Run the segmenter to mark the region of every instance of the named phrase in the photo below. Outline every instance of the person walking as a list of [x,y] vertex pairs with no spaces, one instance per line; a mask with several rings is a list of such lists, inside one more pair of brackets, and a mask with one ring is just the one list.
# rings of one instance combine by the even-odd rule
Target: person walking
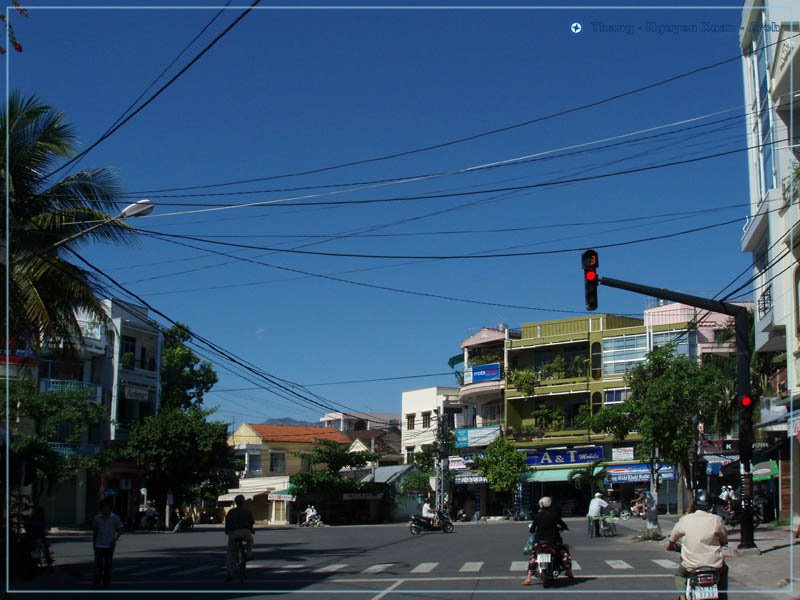
[[594,537],[600,537],[600,518],[604,509],[608,507],[608,503],[603,498],[603,494],[600,492],[596,492],[594,497],[590,502],[588,510],[587,517],[593,523],[594,529]]
[[112,505],[110,499],[104,499],[100,504],[100,511],[92,520],[93,538],[93,543],[95,558],[95,568],[93,584],[94,589],[110,588],[113,556],[116,544],[124,528],[122,521],[112,510]]
[[227,575],[224,582],[231,582],[237,569],[237,545],[239,539],[243,539],[246,545],[245,554],[247,561],[252,559],[253,534],[255,530],[254,526],[255,522],[252,512],[244,506],[245,498],[240,494],[234,498],[235,507],[228,511],[225,517],[225,532],[228,537],[227,556]]

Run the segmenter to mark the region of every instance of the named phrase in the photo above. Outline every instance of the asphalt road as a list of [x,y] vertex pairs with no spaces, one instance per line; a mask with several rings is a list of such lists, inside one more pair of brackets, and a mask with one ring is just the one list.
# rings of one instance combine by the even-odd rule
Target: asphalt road
[[[178,592],[201,598],[206,594],[228,598],[284,597],[293,599],[326,597],[345,598],[493,598],[514,594],[532,594],[545,600],[588,597],[675,598],[672,575],[680,556],[665,551],[663,543],[631,541],[632,535],[642,527],[642,521],[619,523],[618,537],[589,539],[584,519],[567,519],[572,530],[563,534],[576,562],[574,583],[560,577],[554,588],[544,590],[538,582],[527,588],[520,584],[525,575],[526,558],[521,551],[527,537],[527,523],[457,524],[454,534],[429,533],[413,537],[405,525],[304,528],[265,528],[257,531],[253,562],[248,563],[248,580],[244,583],[224,583],[225,537],[220,528],[199,528],[187,533],[131,533],[120,539],[114,561],[113,590],[124,593],[147,592],[148,597],[175,597]],[[52,539],[57,564],[55,572],[14,588],[19,591],[71,591],[83,597],[90,594],[123,595],[92,591],[92,556],[89,536],[65,536]],[[740,594],[731,594],[731,598],[752,598],[752,588],[741,588]],[[774,597],[763,593],[758,598]]]

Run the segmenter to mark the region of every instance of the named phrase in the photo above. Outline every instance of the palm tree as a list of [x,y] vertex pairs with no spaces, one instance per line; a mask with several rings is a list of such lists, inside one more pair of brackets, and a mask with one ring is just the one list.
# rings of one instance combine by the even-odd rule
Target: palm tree
[[[3,151],[0,177],[4,186],[8,185],[9,265],[2,261],[3,276],[9,268],[9,296],[2,300],[10,312],[11,335],[17,348],[29,344],[37,348],[43,340],[59,339],[71,346],[78,333],[76,310],[91,316],[99,317],[104,313],[97,297],[100,285],[89,272],[66,259],[80,245],[91,240],[99,241],[124,242],[130,239],[131,228],[120,221],[111,221],[87,234],[54,247],[58,243],[86,229],[92,222],[107,221],[119,213],[120,189],[115,174],[107,168],[85,169],[53,181],[47,175],[59,161],[74,156],[75,133],[62,114],[33,96],[25,97],[16,92],[10,96],[6,113],[0,114],[0,133],[9,140]],[[3,213],[2,224],[5,230],[7,216]],[[8,173],[5,167],[8,151]]]
[[596,461],[588,465],[571,470],[568,474],[568,480],[580,491],[582,496],[586,499],[587,505],[590,500],[594,490],[605,490],[606,486],[605,480],[607,475],[606,468],[604,467],[597,469],[601,461]]

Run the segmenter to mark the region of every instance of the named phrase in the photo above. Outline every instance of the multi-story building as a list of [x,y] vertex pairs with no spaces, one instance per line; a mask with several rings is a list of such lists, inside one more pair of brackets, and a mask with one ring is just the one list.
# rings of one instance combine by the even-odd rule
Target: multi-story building
[[436,438],[436,430],[439,417],[447,419],[450,430],[454,429],[457,423],[456,416],[461,414],[463,406],[459,399],[459,388],[449,387],[430,387],[402,392],[402,399],[401,444],[406,463],[411,462],[413,454],[421,451],[422,446],[433,444]]
[[243,423],[228,439],[228,445],[234,448],[234,454],[244,459],[244,467],[238,487],[219,497],[219,503],[232,503],[235,496],[241,492],[247,499],[256,519],[274,523],[286,523],[292,518],[290,505],[294,499],[288,491],[289,477],[293,474],[311,469],[309,462],[298,454],[309,450],[316,439],[324,439],[350,445],[353,441],[341,432],[328,428],[316,427]]
[[324,427],[336,429],[343,432],[378,429],[385,429],[400,426],[400,415],[395,413],[369,413],[353,411],[354,412],[330,412],[325,414],[320,420]]
[[[798,239],[800,235],[800,181],[798,131],[800,120],[800,105],[797,100],[800,65],[798,57],[798,35],[800,31],[797,8],[790,3],[761,0],[747,0],[743,9],[740,37],[748,144],[748,164],[750,207],[748,223],[741,241],[743,251],[753,255],[756,314],[755,326],[756,352],[785,351],[787,359],[787,393],[783,399],[779,393],[768,399],[777,406],[784,406],[789,441],[782,457],[779,481],[783,506],[790,506],[789,489],[793,490],[795,500],[800,496],[800,479],[790,474],[791,457],[800,461],[800,418],[797,401],[800,390],[800,276]],[[782,517],[788,517],[788,511],[784,510]],[[800,511],[794,517],[800,520]]]

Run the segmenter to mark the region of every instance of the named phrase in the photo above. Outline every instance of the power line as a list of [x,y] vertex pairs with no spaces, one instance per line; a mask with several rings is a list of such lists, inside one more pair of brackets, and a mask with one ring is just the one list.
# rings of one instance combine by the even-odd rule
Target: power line
[[229,25],[207,45],[186,65],[181,69],[135,110],[108,130],[89,146],[71,159],[41,178],[45,180],[49,178],[80,160],[101,143],[106,140],[148,106],[187,71],[220,40],[245,18],[261,0],[256,0],[247,8]]
[[[356,380],[338,381],[303,384],[303,387],[327,386],[334,385],[341,385],[367,383],[422,378],[434,377],[448,375],[452,375],[458,371],[449,371],[446,372],[399,376]],[[226,388],[228,389],[209,390],[215,392],[228,392],[249,391],[263,388]]]

